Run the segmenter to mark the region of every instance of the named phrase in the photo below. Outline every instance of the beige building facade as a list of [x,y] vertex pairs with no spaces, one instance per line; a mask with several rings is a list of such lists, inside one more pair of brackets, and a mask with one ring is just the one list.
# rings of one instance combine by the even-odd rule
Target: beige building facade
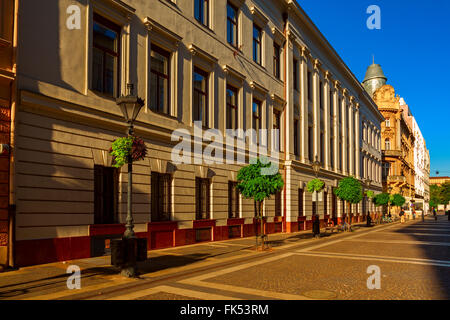
[[[293,232],[312,228],[312,213],[318,213],[323,222],[342,217],[344,206],[332,193],[341,178],[352,175],[378,194],[382,189],[381,160],[381,115],[372,99],[321,33],[295,1],[287,0],[268,1],[232,0],[227,1],[111,0],[60,1],[56,2],[20,1],[17,92],[19,103],[16,113],[14,183],[11,195],[16,203],[15,244],[15,264],[19,266],[108,254],[109,241],[123,234],[126,211],[127,168],[115,169],[108,151],[113,141],[125,134],[126,126],[114,98],[126,93],[126,85],[133,82],[136,93],[146,101],[136,123],[134,132],[145,140],[149,152],[146,159],[134,164],[133,189],[133,214],[137,236],[147,238],[150,249],[255,235],[254,204],[237,194],[235,186],[241,163],[210,163],[191,158],[191,163],[177,163],[173,157],[173,149],[181,140],[172,133],[178,129],[195,137],[194,121],[200,121],[203,129],[214,129],[237,144],[232,149],[235,158],[244,154],[248,160],[249,142],[244,136],[228,137],[227,129],[279,129],[279,139],[273,138],[279,149],[279,168],[285,182],[285,190],[264,203],[266,233]],[[315,203],[305,185],[316,176],[311,165],[316,159],[322,163],[319,177],[325,182],[326,188]],[[368,203],[352,206],[352,213],[360,220],[363,212],[377,210]],[[205,141],[193,144],[205,148],[211,143]],[[226,151],[225,144],[219,144],[218,150]]]

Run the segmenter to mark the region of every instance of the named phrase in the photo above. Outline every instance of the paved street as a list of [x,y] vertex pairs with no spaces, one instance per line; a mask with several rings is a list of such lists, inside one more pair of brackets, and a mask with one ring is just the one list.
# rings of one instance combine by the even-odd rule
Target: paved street
[[[419,219],[402,224],[396,223],[368,228],[361,226],[351,233],[324,235],[319,239],[312,239],[309,231],[292,234],[269,235],[272,249],[266,252],[257,252],[253,249],[254,239],[241,239],[160,250],[150,252],[148,262],[139,265],[143,273],[139,279],[125,279],[118,275],[116,270],[108,265],[109,257],[102,257],[26,268],[16,271],[0,274],[0,299],[130,299],[169,300],[192,299],[286,299],[290,300],[329,299],[450,299],[450,223],[445,216],[440,216],[438,221],[428,217],[424,223]],[[81,290],[67,290],[66,283],[68,275],[64,272],[69,265],[77,265],[82,269]],[[368,290],[367,283],[369,266],[378,266],[381,272],[380,289]]]

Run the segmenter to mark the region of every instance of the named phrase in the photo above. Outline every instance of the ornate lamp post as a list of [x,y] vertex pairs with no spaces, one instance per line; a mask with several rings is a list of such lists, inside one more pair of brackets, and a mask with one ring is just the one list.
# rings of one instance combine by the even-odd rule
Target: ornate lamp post
[[321,165],[322,165],[320,161],[319,163],[317,156],[316,155],[315,160],[312,164],[312,167],[316,177],[317,178],[320,171]]
[[[367,178],[364,179],[364,182],[366,186],[366,189],[369,190],[372,180],[371,179],[367,177]],[[368,200],[368,198],[366,194],[365,199],[364,201]],[[370,210],[371,209],[367,210],[370,211]],[[370,202],[369,205],[370,207]],[[363,214],[364,216],[364,211]]]
[[[124,233],[123,238],[126,248],[134,248],[131,250],[125,250],[129,252],[126,256],[124,266],[122,269],[122,275],[129,277],[134,277],[136,274],[136,250],[134,249],[136,246],[134,229],[132,213],[132,156],[130,152],[128,159],[128,175],[127,198],[127,205],[126,230]],[[133,84],[127,84],[127,90],[128,92],[126,96],[123,95],[116,100],[117,105],[119,106],[125,119],[128,124],[127,133],[129,136],[133,135],[133,125],[141,109],[144,105],[144,101],[140,98],[133,95]]]

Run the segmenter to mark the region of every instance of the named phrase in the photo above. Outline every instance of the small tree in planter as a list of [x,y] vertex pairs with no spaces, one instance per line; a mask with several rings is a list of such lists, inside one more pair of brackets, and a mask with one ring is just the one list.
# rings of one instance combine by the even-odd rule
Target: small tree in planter
[[272,165],[271,163],[262,163],[258,158],[256,162],[240,169],[237,178],[237,189],[245,198],[254,200],[256,204],[255,212],[257,210],[258,218],[261,219],[261,239],[262,249],[264,249],[264,243],[262,211],[263,204],[265,199],[269,199],[273,195],[280,191],[284,186],[284,182],[280,173],[277,171],[271,175],[265,174],[264,169],[269,172]]
[[372,200],[376,207],[384,206],[387,206],[389,211],[389,209],[391,201],[391,197],[389,193],[381,193],[374,196],[374,198]]
[[400,208],[405,204],[406,200],[401,194],[395,194],[390,198],[392,199],[391,201],[392,205]]
[[338,188],[335,189],[336,196],[347,203],[349,221],[349,225],[351,225],[351,218],[352,218],[350,213],[351,209],[351,204],[356,204],[362,201],[363,196],[362,189],[361,185],[359,181],[352,177],[347,177],[342,179],[339,183]]

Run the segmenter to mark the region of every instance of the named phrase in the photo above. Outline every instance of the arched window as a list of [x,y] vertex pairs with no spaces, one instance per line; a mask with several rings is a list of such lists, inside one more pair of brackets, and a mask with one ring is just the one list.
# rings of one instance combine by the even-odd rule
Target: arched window
[[390,150],[391,145],[390,144],[390,140],[388,137],[385,141],[385,150]]

